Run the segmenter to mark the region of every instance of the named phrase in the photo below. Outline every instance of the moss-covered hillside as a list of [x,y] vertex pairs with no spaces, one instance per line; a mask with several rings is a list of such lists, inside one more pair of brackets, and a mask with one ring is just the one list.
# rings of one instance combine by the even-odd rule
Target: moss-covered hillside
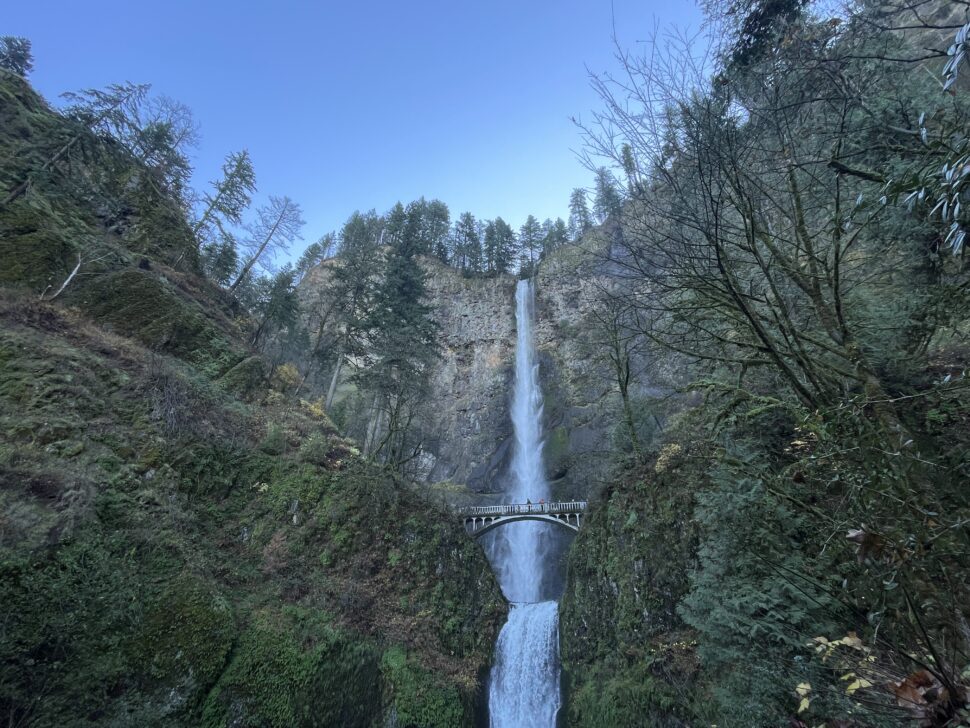
[[561,645],[568,726],[600,727],[628,725],[675,726],[689,725],[689,692],[697,676],[696,635],[681,621],[676,608],[689,589],[688,575],[696,560],[697,532],[691,517],[693,497],[697,483],[690,483],[687,452],[680,444],[670,444],[650,466],[623,474],[599,497],[575,541],[568,558],[566,588],[561,601]]
[[[286,366],[270,380],[266,365],[245,346],[251,325],[240,308],[195,273],[188,228],[156,190],[139,188],[137,171],[121,153],[105,156],[103,148],[82,172],[57,168],[34,178],[30,193],[0,210],[0,691],[0,718],[9,726],[121,725],[210,726],[453,726],[473,724],[479,686],[505,606],[483,554],[449,518],[387,470],[364,461],[336,431],[318,404],[291,399]],[[16,78],[0,78],[2,184],[8,188],[77,131]],[[37,300],[47,285],[58,287],[81,253],[86,261],[70,286],[52,303]]]

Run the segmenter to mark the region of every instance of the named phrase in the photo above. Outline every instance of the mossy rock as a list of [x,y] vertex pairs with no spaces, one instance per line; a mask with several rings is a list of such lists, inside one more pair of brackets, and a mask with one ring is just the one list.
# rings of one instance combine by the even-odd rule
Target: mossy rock
[[77,296],[78,302],[89,315],[123,335],[136,339],[149,348],[171,354],[195,365],[211,376],[217,376],[229,370],[243,358],[243,352],[230,341],[226,334],[218,329],[198,304],[182,297],[173,286],[147,271],[134,268],[103,274],[87,284]]
[[[616,726],[649,726],[657,728],[683,726],[689,718],[683,699],[675,688],[653,675],[647,664],[640,663],[629,666],[625,666],[613,672],[606,670],[593,670],[568,694],[567,725],[587,728],[612,728]],[[566,683],[571,682],[567,674]]]
[[39,220],[23,205],[18,205],[0,219],[0,285],[21,286],[42,290],[48,285],[58,287],[70,272],[76,262],[74,248],[62,234]]
[[259,444],[259,450],[268,455],[281,455],[285,453],[287,448],[287,439],[286,434],[282,428],[277,425],[270,425],[266,435]]
[[402,648],[394,647],[385,652],[381,664],[384,675],[389,685],[391,708],[394,724],[403,728],[455,728],[473,725],[470,707],[454,684],[444,684],[430,671],[417,664]]
[[379,723],[382,710],[380,672],[376,652],[369,645],[331,627],[318,611],[289,607],[281,611],[267,610],[258,614],[250,627],[241,637],[228,667],[207,699],[203,710],[202,725],[208,728],[221,728],[227,725],[246,727],[343,726],[350,728],[371,726]]
[[543,456],[546,466],[547,477],[553,480],[563,477],[568,470],[571,460],[569,440],[569,430],[562,425],[551,430],[546,439],[543,451]]
[[244,359],[230,369],[217,380],[219,385],[226,391],[242,399],[248,399],[254,395],[265,381],[266,374],[265,365],[259,357],[251,356]]
[[197,705],[215,682],[225,665],[235,634],[233,615],[228,602],[204,583],[192,577],[182,577],[165,589],[146,616],[143,631],[135,643],[134,651],[137,662],[145,666],[145,672],[171,695],[177,695],[179,699],[167,701],[175,707]]

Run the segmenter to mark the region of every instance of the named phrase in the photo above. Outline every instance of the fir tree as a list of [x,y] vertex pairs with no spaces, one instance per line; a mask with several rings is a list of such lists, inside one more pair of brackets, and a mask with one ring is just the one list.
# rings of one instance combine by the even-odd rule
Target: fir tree
[[236,242],[232,235],[226,231],[220,229],[219,236],[204,244],[201,251],[201,262],[203,270],[209,279],[223,286],[228,285],[238,269],[239,259]]
[[485,227],[483,251],[486,270],[492,273],[506,273],[511,269],[517,255],[517,243],[514,229],[500,217],[487,223]]
[[193,227],[193,232],[198,236],[204,234],[212,225],[220,223],[229,223],[233,225],[241,225],[242,215],[251,203],[251,197],[256,188],[255,175],[248,151],[241,152],[228,154],[222,165],[222,178],[211,183],[213,191],[205,193],[203,197],[203,210]]
[[522,255],[523,260],[527,261],[530,271],[534,270],[535,263],[539,258],[541,252],[543,235],[542,228],[538,221],[533,215],[529,215],[525,222],[520,229],[518,242]]
[[452,264],[464,272],[480,272],[482,265],[482,244],[478,231],[478,227],[475,217],[469,212],[464,212],[454,224],[452,250]]
[[622,198],[619,185],[612,173],[604,167],[600,167],[596,172],[593,212],[600,223],[605,222],[608,217],[619,212],[622,204]]
[[314,267],[324,260],[332,257],[337,246],[335,233],[328,233],[308,246],[297,262],[295,268],[298,280],[302,279],[310,269]]
[[568,229],[565,223],[560,217],[553,221],[546,221],[549,225],[543,224],[544,235],[542,241],[542,247],[541,256],[544,257],[556,249],[567,243],[569,239]]
[[13,36],[2,36],[0,40],[0,69],[10,72],[25,78],[33,68],[33,59],[31,51],[31,42],[28,38]]
[[286,266],[272,277],[265,280],[254,312],[260,320],[252,342],[253,347],[258,346],[262,336],[272,331],[294,326],[298,320],[299,304],[295,288],[296,272],[291,266]]
[[586,192],[583,188],[575,188],[571,194],[569,204],[569,219],[568,228],[569,236],[573,241],[577,240],[591,228],[593,224],[593,220],[589,210]]
[[364,325],[368,343],[365,357],[366,365],[354,375],[360,387],[374,396],[369,442],[364,446],[373,455],[399,469],[420,451],[420,444],[408,441],[416,409],[427,392],[431,364],[437,355],[437,327],[431,317],[431,307],[427,304],[425,274],[418,262],[414,243],[405,240],[403,244],[390,246],[380,283],[377,287]]

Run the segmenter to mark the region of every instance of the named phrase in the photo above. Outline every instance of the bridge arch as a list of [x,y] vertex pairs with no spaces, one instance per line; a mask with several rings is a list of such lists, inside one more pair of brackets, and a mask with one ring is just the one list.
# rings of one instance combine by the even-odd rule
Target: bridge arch
[[565,503],[519,504],[462,508],[458,510],[467,533],[475,538],[508,523],[519,521],[533,521],[550,523],[567,529],[575,533],[579,531],[586,506],[586,501],[574,501]]

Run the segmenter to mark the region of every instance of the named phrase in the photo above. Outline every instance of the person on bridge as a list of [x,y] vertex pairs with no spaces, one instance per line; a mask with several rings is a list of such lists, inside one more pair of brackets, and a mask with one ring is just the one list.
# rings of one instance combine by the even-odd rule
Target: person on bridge
[[528,513],[529,511],[531,514],[532,508],[532,504],[531,499],[529,499],[527,498]]

